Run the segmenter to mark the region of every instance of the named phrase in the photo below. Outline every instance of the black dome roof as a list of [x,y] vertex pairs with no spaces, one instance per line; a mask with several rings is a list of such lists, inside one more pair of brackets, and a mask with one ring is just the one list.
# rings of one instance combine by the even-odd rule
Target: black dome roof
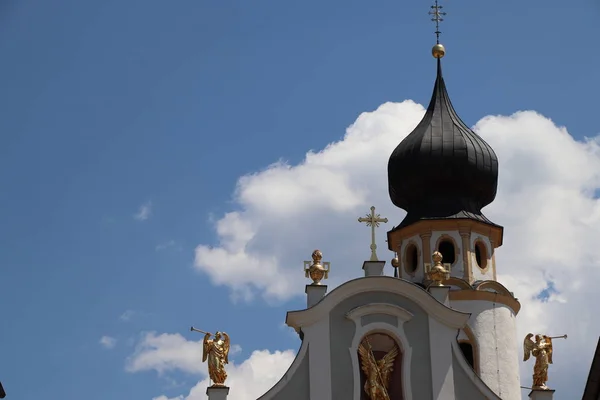
[[418,125],[396,148],[390,157],[388,165],[388,175],[389,191],[392,202],[397,206],[407,211],[407,216],[397,228],[411,224],[422,219],[466,218],[492,224],[481,212],[481,209],[492,202],[496,196],[498,176],[498,160],[493,150],[485,141],[462,122],[451,104],[442,75],[440,59],[437,58],[437,76],[431,100],[424,117]]

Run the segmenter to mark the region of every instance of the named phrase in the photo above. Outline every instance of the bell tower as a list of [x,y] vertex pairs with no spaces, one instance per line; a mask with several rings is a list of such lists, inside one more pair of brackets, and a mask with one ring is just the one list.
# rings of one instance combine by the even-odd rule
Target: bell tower
[[437,42],[431,51],[437,65],[436,78],[431,99],[423,118],[413,131],[393,150],[388,163],[388,186],[392,203],[407,212],[405,218],[388,233],[388,247],[398,255],[392,263],[396,268],[398,278],[427,287],[426,267],[433,264],[432,254],[437,251],[442,255],[442,263],[450,269],[448,278],[442,283],[450,288],[449,299],[451,308],[472,314],[466,328],[460,331],[458,340],[464,356],[475,372],[502,399],[521,399],[518,354],[518,342],[516,338],[515,318],[520,308],[519,302],[496,278],[495,250],[502,245],[503,227],[491,221],[481,211],[496,198],[498,179],[498,159],[493,149],[461,120],[451,103],[442,73],[441,60],[446,53],[444,46],[439,43],[439,24],[444,14],[436,1],[430,13],[436,25]]
[[388,164],[388,181],[391,200],[397,206],[407,211],[407,215],[402,222],[388,233],[389,248],[398,253],[400,262],[399,277],[419,283],[423,278],[423,272],[418,266],[424,263],[431,263],[431,253],[439,250],[443,256],[443,262],[451,264],[450,274],[471,284],[479,280],[496,280],[495,249],[502,244],[503,228],[489,220],[480,210],[493,201],[496,195],[498,176],[498,160],[492,148],[480,137],[464,124],[451,104],[442,74],[441,57],[446,53],[441,44],[435,44],[433,53],[437,60],[437,74],[433,92],[428,108],[421,122],[393,151]]

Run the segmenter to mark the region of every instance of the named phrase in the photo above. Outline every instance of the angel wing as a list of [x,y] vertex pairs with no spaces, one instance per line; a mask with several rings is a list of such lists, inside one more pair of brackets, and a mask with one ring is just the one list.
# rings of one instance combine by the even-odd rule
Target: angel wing
[[204,362],[207,360],[210,349],[209,350],[210,343],[209,339],[210,335],[206,334],[203,341],[203,349],[202,362]]
[[391,350],[378,362],[384,386],[387,388],[389,384],[389,380],[391,376],[391,372],[393,371],[393,366],[395,359],[398,355],[398,347],[394,346],[392,350]]
[[228,334],[224,332],[222,332],[222,335],[224,339],[223,349],[224,353],[224,363],[227,364],[228,364],[228,356],[230,349],[230,338]]
[[533,338],[533,333],[529,333],[525,338],[523,343],[524,353],[524,357],[523,361],[527,361],[530,357],[531,355],[531,351],[535,348],[535,344],[531,339],[532,336]]
[[553,364],[552,358],[553,350],[552,339],[548,336],[544,336],[544,338],[547,344],[546,350],[547,352],[548,363],[551,364]]
[[360,355],[361,367],[362,371],[364,372],[366,376],[369,376],[370,372],[369,366],[371,365],[373,361],[371,358],[371,353],[365,346],[362,342],[361,342],[358,348],[358,351]]

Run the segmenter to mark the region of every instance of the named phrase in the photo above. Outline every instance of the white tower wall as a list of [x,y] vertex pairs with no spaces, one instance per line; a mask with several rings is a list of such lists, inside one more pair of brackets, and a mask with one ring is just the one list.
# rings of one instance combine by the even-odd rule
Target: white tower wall
[[472,332],[476,343],[471,344],[476,347],[476,355],[478,359],[480,377],[496,394],[504,400],[521,400],[519,366],[519,348],[516,336],[515,315],[511,308],[503,304],[482,300],[462,300],[460,301],[451,301],[451,307],[461,311],[471,313],[468,325]]

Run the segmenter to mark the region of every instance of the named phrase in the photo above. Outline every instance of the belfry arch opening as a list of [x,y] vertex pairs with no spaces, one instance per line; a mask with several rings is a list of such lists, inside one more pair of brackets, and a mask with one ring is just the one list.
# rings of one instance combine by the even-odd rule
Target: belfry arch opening
[[442,255],[443,258],[442,261],[444,263],[454,264],[456,260],[456,250],[453,242],[449,239],[444,239],[440,241],[438,246],[438,250]]
[[475,244],[475,254],[476,262],[479,268],[484,269],[488,266],[487,265],[488,258],[486,246],[482,241],[478,240]]
[[414,243],[410,243],[407,247],[405,251],[405,266],[406,272],[410,274],[414,274],[418,267],[419,256],[417,247]]

